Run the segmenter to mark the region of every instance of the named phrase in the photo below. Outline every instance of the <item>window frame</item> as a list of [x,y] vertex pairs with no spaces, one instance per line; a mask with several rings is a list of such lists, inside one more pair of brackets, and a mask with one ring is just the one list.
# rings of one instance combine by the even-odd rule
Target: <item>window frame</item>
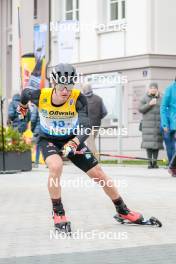
[[[108,0],[107,3],[108,7],[107,5],[108,16],[107,14],[107,19],[109,24],[114,24],[118,22],[124,21],[126,19],[126,0]],[[114,3],[118,3],[118,19],[116,19],[112,20],[111,17],[111,4]],[[122,2],[125,2],[125,16],[123,19],[122,16],[123,14],[122,9],[123,5]]]
[[[63,10],[64,16],[64,20],[71,20],[75,21],[75,20],[79,21],[79,0],[78,0],[71,0],[73,4],[73,8],[72,10],[66,11],[66,1],[68,0],[64,0]],[[72,13],[72,19],[67,19],[66,16],[68,13]],[[77,1],[78,1],[78,9],[77,6]],[[77,17],[77,11],[78,13],[78,20]]]
[[34,3],[33,17],[33,19],[37,19],[38,17],[38,0],[34,0],[33,5]]

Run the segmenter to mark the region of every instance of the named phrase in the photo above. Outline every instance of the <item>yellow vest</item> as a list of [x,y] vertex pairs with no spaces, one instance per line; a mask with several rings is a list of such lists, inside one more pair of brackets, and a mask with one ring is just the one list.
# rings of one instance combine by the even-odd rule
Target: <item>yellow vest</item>
[[73,89],[68,99],[63,105],[59,106],[54,106],[52,103],[52,97],[53,89],[51,88],[43,88],[40,95],[39,102],[39,107],[40,125],[42,132],[43,132],[48,135],[52,136],[61,137],[73,134],[73,130],[78,126],[78,114],[76,110],[76,104],[79,94],[80,96],[80,91],[77,89]]

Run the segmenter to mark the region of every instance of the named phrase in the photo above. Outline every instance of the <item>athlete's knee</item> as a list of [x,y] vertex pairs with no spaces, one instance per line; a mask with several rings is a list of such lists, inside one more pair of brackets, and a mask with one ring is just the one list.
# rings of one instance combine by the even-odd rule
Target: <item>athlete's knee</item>
[[51,175],[56,176],[62,171],[62,167],[63,167],[62,163],[58,162],[53,162],[49,164],[48,167]]
[[88,172],[88,175],[92,177],[95,182],[98,182],[104,179],[105,178],[105,174],[101,167],[98,165],[96,166]]

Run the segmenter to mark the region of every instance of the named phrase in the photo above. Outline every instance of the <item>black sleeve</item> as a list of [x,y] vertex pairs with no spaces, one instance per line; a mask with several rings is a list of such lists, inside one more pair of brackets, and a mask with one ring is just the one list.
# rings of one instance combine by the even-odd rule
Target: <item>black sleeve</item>
[[23,90],[21,94],[21,103],[25,105],[30,101],[36,105],[37,107],[39,103],[39,99],[41,91],[40,89],[36,90],[30,89],[31,88],[27,88]]
[[91,130],[90,121],[88,115],[88,106],[86,97],[82,94],[80,92],[80,94],[77,100],[76,107],[76,111],[78,112],[79,128],[80,126],[79,132],[77,136],[78,140],[79,138],[80,143],[84,142],[89,136],[89,134]]

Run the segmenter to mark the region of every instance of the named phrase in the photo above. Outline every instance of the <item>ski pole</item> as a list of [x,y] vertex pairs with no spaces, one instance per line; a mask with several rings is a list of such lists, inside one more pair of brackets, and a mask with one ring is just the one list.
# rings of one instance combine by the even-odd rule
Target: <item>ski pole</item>
[[[96,152],[98,153],[93,153],[93,154],[101,156],[110,157],[120,159],[127,159],[136,160],[140,160],[149,161],[150,159],[142,157],[129,156],[121,155],[115,155],[107,153],[100,153]],[[81,155],[88,154],[92,154],[92,152],[86,152],[80,151],[76,151],[76,153],[74,154]],[[162,159],[164,160],[154,160],[152,161],[157,161],[166,162],[166,159]]]

